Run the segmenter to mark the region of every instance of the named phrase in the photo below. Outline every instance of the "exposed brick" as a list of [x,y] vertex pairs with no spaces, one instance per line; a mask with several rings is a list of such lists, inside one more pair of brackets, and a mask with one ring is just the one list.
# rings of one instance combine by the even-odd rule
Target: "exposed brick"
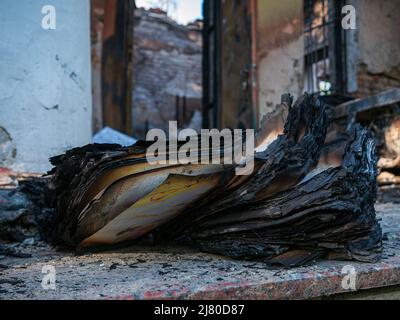
[[377,94],[381,92],[389,89],[396,88],[400,87],[400,65],[396,68],[390,69],[383,73],[373,73],[368,70],[367,66],[361,64],[358,69],[357,79],[358,83],[358,90],[354,95],[359,98],[362,98]]
[[[133,123],[134,135],[139,138],[144,138],[147,125],[149,129],[153,128],[168,129],[168,120],[176,120],[176,110],[177,96],[182,97],[178,100],[181,106],[180,115],[180,124],[183,128],[190,120],[195,111],[201,109],[202,86],[202,45],[201,28],[194,25],[183,26],[178,24],[163,13],[150,12],[143,9],[138,9],[135,14],[134,69],[133,116]],[[183,97],[186,97],[186,112],[183,111]]]

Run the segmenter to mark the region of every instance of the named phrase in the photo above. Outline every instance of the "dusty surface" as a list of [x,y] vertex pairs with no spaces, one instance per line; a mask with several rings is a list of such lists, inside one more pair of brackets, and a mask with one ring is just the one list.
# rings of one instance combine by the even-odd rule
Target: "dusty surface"
[[[377,206],[385,234],[385,248],[383,261],[375,264],[367,264],[348,262],[321,261],[305,267],[288,270],[267,268],[262,262],[235,261],[181,248],[132,247],[101,253],[77,256],[72,253],[60,253],[41,243],[18,245],[15,250],[31,254],[29,258],[18,258],[0,255],[0,299],[152,299],[156,298],[177,299],[192,299],[196,298],[213,299],[292,299],[313,298],[352,291],[341,286],[345,275],[343,266],[352,266],[357,273],[356,282],[357,290],[386,287],[400,284],[400,207],[392,204],[381,204]],[[42,268],[49,265],[55,267],[56,275],[56,290],[43,290],[42,281],[44,275]]]

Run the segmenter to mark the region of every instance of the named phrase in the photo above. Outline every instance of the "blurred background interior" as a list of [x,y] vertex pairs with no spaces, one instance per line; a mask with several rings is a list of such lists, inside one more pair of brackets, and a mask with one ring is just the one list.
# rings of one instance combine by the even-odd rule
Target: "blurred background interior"
[[[386,106],[398,105],[399,91],[386,91],[400,87],[400,8],[398,0],[351,0],[238,0],[234,1],[198,0],[56,0],[16,1],[2,0],[0,7],[0,168],[19,172],[44,172],[50,168],[49,157],[92,142],[116,142],[127,146],[137,139],[144,139],[147,130],[154,128],[167,129],[169,120],[177,120],[179,128],[257,128],[264,114],[273,111],[282,93],[289,92],[295,96],[305,92],[320,93],[339,115],[346,116],[346,112],[340,113],[346,103],[374,96]],[[356,30],[342,29],[342,6],[352,4],[356,9]],[[56,10],[56,29],[42,29],[42,8],[50,2]],[[381,127],[391,128],[399,116],[391,116]],[[367,124],[373,127],[375,115],[364,117]]]

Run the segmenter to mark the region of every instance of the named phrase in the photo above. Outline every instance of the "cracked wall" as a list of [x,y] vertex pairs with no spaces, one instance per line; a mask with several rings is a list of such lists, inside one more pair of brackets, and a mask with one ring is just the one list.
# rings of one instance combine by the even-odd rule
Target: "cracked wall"
[[[42,28],[42,20],[44,16],[41,12],[43,6],[48,4],[48,1],[40,0],[31,1],[25,0],[14,1],[10,0],[1,0],[0,6],[0,125],[12,139],[16,151],[14,159],[5,159],[1,155],[0,166],[9,166],[16,171],[43,172],[51,168],[47,158],[61,153],[70,148],[86,144],[91,141],[91,108],[89,0],[54,0],[50,2],[56,8],[56,30],[46,30]],[[10,154],[9,147],[6,147],[6,158]]]

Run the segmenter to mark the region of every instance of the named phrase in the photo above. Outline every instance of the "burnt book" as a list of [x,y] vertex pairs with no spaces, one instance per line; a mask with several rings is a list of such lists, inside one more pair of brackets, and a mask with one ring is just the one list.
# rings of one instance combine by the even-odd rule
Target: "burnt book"
[[[305,94],[294,103],[291,95],[284,95],[275,113],[265,116],[260,129],[256,134],[254,148],[251,153],[254,159],[254,169],[246,175],[237,175],[238,168],[243,167],[243,161],[219,164],[194,161],[183,164],[175,161],[166,161],[162,163],[148,163],[147,153],[151,144],[142,141],[128,148],[115,145],[89,145],[50,159],[55,168],[50,173],[52,179],[49,185],[52,203],[58,212],[53,235],[53,243],[76,247],[80,250],[134,242],[151,235],[154,242],[180,241],[194,246],[204,251],[241,259],[256,259],[291,267],[303,264],[321,257],[371,262],[379,259],[382,248],[382,232],[375,215],[377,160],[374,141],[369,132],[356,124],[336,141],[325,143],[328,124],[325,106],[317,96]],[[228,147],[216,149],[211,147],[208,153],[223,158]],[[206,148],[199,143],[198,149]]]

